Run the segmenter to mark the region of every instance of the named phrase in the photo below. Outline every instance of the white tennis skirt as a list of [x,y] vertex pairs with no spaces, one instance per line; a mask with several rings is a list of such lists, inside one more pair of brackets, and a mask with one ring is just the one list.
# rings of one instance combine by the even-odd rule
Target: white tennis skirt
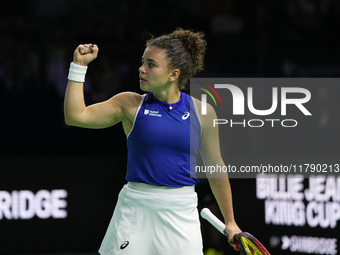
[[178,188],[159,187],[151,185],[138,183],[131,183],[129,182],[120,192],[114,213],[98,253],[105,255],[169,255],[203,255],[203,249],[198,210],[197,209],[197,195],[193,186]]

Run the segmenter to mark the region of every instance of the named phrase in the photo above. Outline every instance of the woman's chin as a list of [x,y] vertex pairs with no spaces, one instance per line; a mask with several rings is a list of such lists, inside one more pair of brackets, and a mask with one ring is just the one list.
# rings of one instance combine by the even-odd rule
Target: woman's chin
[[149,89],[147,85],[146,87],[146,85],[141,83],[140,85],[140,89],[145,92],[151,92],[150,87]]

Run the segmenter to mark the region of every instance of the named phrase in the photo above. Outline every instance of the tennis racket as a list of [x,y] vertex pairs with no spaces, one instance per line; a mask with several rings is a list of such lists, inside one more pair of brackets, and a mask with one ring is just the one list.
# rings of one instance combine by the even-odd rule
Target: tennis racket
[[[234,235],[234,239],[233,243],[236,247],[240,251],[242,255],[271,255],[268,251],[254,236],[249,233],[245,232],[241,232],[241,233]],[[211,212],[208,208],[203,208],[201,211],[201,216],[209,222],[220,232],[224,235],[228,237],[229,235],[225,229],[225,225],[213,214]]]

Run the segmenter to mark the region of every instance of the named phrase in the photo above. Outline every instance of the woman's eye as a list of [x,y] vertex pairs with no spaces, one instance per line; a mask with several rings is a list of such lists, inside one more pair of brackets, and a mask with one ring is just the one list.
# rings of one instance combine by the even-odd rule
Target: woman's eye
[[[153,63],[146,63],[147,65],[150,69],[151,68],[155,66]],[[141,64],[144,65],[145,63],[144,61],[141,61]]]

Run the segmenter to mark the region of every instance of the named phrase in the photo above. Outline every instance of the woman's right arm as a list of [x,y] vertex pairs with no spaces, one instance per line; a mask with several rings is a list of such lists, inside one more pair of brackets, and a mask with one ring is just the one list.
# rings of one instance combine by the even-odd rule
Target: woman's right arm
[[[129,109],[134,108],[135,103],[138,98],[138,94],[127,92],[118,94],[106,101],[88,106],[85,105],[83,88],[84,84],[80,82],[69,80],[65,94],[64,105],[64,109],[65,121],[67,125],[89,128],[105,128],[114,125],[119,122],[124,120],[129,112]],[[82,66],[86,66],[96,58],[99,50],[96,45],[88,44],[83,45],[79,45],[74,53],[73,63]]]

